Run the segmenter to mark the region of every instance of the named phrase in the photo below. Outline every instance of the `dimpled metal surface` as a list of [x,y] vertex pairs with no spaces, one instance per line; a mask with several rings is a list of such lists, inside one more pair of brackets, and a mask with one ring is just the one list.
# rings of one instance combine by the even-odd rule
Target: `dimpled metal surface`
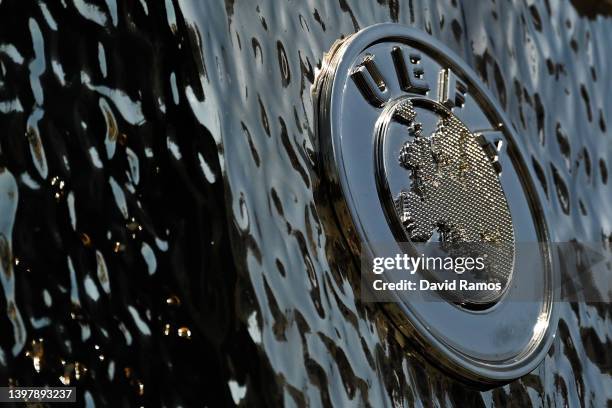
[[[536,242],[548,239],[546,220],[542,215],[533,183],[527,176],[522,146],[517,145],[508,120],[494,98],[483,87],[476,75],[448,48],[423,32],[398,24],[389,23],[370,26],[349,37],[328,54],[315,91],[319,102],[318,131],[322,161],[336,215],[355,258],[362,260],[362,300],[369,301],[368,288],[400,330],[420,347],[421,355],[469,382],[492,385],[514,380],[532,371],[541,363],[550,347],[557,326],[555,268],[548,249],[539,247]],[[441,138],[440,119],[452,116],[478,130],[478,137],[454,128],[460,146],[462,137],[470,136],[491,161],[480,166],[489,165],[490,183],[498,183],[511,194],[501,201],[511,214],[513,234],[538,252],[530,259],[518,256],[511,278],[489,292],[461,290],[461,282],[448,289],[382,292],[374,286],[380,277],[390,282],[397,282],[409,275],[390,271],[377,276],[367,265],[374,258],[426,253],[465,259],[483,257],[486,269],[460,273],[430,264],[411,276],[421,276],[419,288],[431,278],[439,282],[488,281],[496,272],[486,271],[488,260],[500,261],[507,246],[512,251],[513,241],[493,243],[493,233],[469,243],[447,220],[439,219],[429,242],[410,241],[405,230],[411,222],[401,223],[393,199],[411,184],[406,171],[420,164],[426,165],[427,158],[443,152],[430,149],[428,136]],[[468,165],[460,156],[437,158],[450,164],[456,159],[459,165],[447,172],[446,182],[467,176]],[[414,174],[417,195],[435,185],[426,186],[423,179]],[[411,159],[405,142],[410,135],[418,140]],[[435,209],[448,218],[455,214],[456,208]],[[410,55],[410,68],[403,70],[402,56]],[[503,167],[504,171],[497,180],[496,172]],[[407,103],[412,104],[414,113],[407,109]],[[453,202],[454,196],[447,204],[463,206]],[[492,253],[497,245],[501,254]]]
[[[420,130],[412,133],[401,149],[397,164],[409,171],[410,177],[409,189],[401,191],[395,201],[396,208],[410,240],[414,242],[428,242],[436,232],[436,239],[446,243],[481,242],[499,246],[499,250],[488,251],[487,272],[490,281],[502,282],[504,287],[512,273],[514,253],[514,235],[511,215],[498,176],[490,160],[467,127],[452,114],[448,113],[445,117],[440,117],[432,134],[424,136]],[[408,126],[422,128],[411,102],[407,101],[398,108],[409,118]],[[476,293],[479,299],[484,294]]]
[[319,193],[320,176],[314,154],[313,102],[310,90],[323,56],[335,40],[372,24],[393,21],[423,30],[448,45],[469,64],[498,99],[530,154],[529,171],[535,176],[556,241],[597,241],[608,248],[612,239],[612,201],[610,131],[612,100],[609,60],[612,29],[607,2],[546,0],[533,2],[436,0],[324,1],[104,1],[0,2],[0,161],[1,279],[0,296],[0,383],[61,385],[60,376],[77,386],[79,403],[100,406],[219,406],[239,402],[246,406],[551,406],[606,406],[612,397],[611,307],[600,303],[561,304],[559,328],[552,348],[538,369],[515,382],[486,391],[475,390],[439,371],[411,349],[378,309],[360,302],[351,285],[359,273],[334,222],[327,197]]
[[408,233],[411,240],[421,242],[429,240],[436,229],[448,227],[451,241],[467,241],[474,242],[484,240],[513,242],[512,222],[505,197],[495,171],[489,159],[476,141],[475,137],[454,115],[440,119],[436,130],[429,136],[417,135],[405,144],[398,159],[400,165],[410,171],[410,189],[402,192],[403,201],[407,208],[403,206],[405,210],[414,221],[414,228],[408,228]]

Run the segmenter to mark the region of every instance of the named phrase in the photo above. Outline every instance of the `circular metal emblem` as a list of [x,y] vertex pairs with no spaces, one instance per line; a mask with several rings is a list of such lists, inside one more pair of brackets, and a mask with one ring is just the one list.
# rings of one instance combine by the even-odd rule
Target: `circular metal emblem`
[[[556,294],[551,253],[547,246],[547,226],[521,150],[502,111],[471,69],[444,45],[423,33],[397,24],[380,24],[367,28],[336,43],[327,55],[316,83],[315,96],[319,105],[317,117],[322,160],[329,183],[337,217],[356,256],[372,259],[389,252],[416,254],[434,242],[455,257],[475,252],[485,253],[486,265],[478,274],[461,278],[496,283],[491,287],[467,291],[450,287],[435,291],[395,291],[382,305],[400,330],[417,341],[426,355],[463,378],[481,383],[499,383],[517,378],[534,369],[546,353],[556,329],[554,306]],[[431,282],[448,282],[449,276],[434,268],[426,268],[419,272]],[[537,248],[538,257],[520,255],[524,245]]]

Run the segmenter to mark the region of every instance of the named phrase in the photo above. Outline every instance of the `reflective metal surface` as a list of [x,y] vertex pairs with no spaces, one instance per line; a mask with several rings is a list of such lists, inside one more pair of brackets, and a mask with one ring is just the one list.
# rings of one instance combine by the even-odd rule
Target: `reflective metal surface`
[[[515,257],[515,239],[537,246],[548,239],[547,228],[535,190],[523,163],[522,149],[497,103],[478,82],[476,76],[445,46],[423,33],[398,24],[379,24],[364,29],[333,46],[324,63],[315,97],[319,102],[319,137],[325,168],[341,229],[356,232],[346,234],[357,257],[375,258],[386,254],[384,248],[395,242],[431,242],[479,244],[490,265],[471,281],[502,282],[500,291],[457,291],[446,293],[447,302],[435,302],[443,293],[399,292],[394,303],[384,305],[400,330],[410,337],[416,337],[425,355],[469,380],[493,383],[515,379],[533,370],[545,355],[556,330],[554,278],[551,267],[551,255],[545,250],[534,261],[542,264],[541,269],[526,265],[534,260]],[[470,305],[479,305],[479,314],[470,309]],[[398,245],[393,254],[405,253]],[[486,252],[485,245],[497,249]]]
[[612,74],[609,69],[610,12],[601,1],[475,2],[448,0],[300,2],[258,1],[52,1],[0,1],[0,188],[0,379],[3,383],[77,385],[79,404],[93,406],[217,406],[237,403],[247,406],[606,406],[612,398],[609,304],[579,302],[560,305],[557,336],[543,362],[529,374],[505,386],[483,391],[466,386],[429,363],[377,308],[359,301],[353,287],[359,273],[323,188],[315,148],[314,102],[310,91],[324,54],[336,41],[372,24],[392,21],[425,31],[456,52],[500,103],[526,152],[526,165],[535,182],[553,241],[596,241],[609,248],[612,231],[610,124]]

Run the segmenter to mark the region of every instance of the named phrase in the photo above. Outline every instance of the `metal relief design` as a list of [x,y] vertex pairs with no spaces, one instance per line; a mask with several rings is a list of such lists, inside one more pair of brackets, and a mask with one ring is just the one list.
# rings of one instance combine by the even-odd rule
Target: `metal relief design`
[[[410,99],[403,99],[394,105],[390,118],[406,126],[405,138],[398,155],[397,164],[389,159],[388,166],[398,165],[406,170],[406,187],[392,196],[399,221],[402,225],[405,236],[399,236],[400,241],[423,242],[434,241],[444,243],[479,242],[488,247],[486,252],[490,255],[485,272],[490,280],[502,283],[502,290],[494,293],[475,293],[469,300],[465,293],[462,300],[478,303],[490,302],[501,296],[511,276],[514,256],[514,232],[509,208],[498,177],[499,166],[495,156],[487,153],[485,149],[491,145],[469,131],[459,119],[441,106],[437,106],[437,119],[428,133],[424,135],[423,124],[419,120],[417,111]],[[386,178],[385,169],[378,169],[381,178]],[[384,154],[384,146],[379,146],[380,154]],[[428,106],[417,99],[416,104]],[[380,139],[384,144],[384,135]]]
[[[335,44],[327,55],[316,85],[315,97],[319,101],[318,122],[322,158],[339,219],[351,248],[363,259],[380,256],[394,242],[398,252],[419,252],[422,244],[435,243],[454,258],[475,251],[486,255],[485,269],[466,277],[472,282],[498,282],[500,289],[467,292],[444,290],[432,295],[399,293],[382,305],[400,329],[413,338],[444,367],[471,381],[493,383],[511,380],[533,369],[545,353],[554,333],[549,322],[554,321],[552,279],[550,254],[544,248],[533,266],[517,257],[518,243],[530,242],[536,245],[547,240],[547,229],[522,156],[502,111],[468,67],[446,47],[423,33],[393,24],[382,24],[367,28]],[[448,277],[435,270],[418,271],[431,281],[446,282]],[[536,298],[535,302],[520,302],[520,295],[527,291]],[[502,335],[500,321],[513,335]]]

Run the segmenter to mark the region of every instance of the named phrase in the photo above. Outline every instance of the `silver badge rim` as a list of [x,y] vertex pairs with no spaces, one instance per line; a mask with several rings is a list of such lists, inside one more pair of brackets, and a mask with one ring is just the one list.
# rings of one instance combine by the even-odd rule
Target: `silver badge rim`
[[[318,132],[317,147],[320,153],[322,167],[335,213],[349,247],[356,258],[373,255],[368,243],[377,239],[367,235],[360,222],[355,200],[349,188],[342,149],[340,145],[342,117],[340,113],[345,84],[358,56],[372,45],[388,42],[406,44],[424,51],[441,65],[455,71],[473,90],[472,94],[483,111],[496,117],[505,137],[513,146],[513,163],[517,162],[519,168],[513,169],[521,178],[521,187],[525,195],[540,242],[550,242],[548,225],[540,204],[545,201],[544,194],[533,185],[533,172],[525,164],[527,155],[517,143],[515,131],[496,100],[468,65],[450,49],[438,40],[419,30],[394,23],[384,23],[370,26],[334,43],[326,55],[313,87],[316,127]],[[383,304],[384,310],[399,331],[414,341],[425,357],[440,365],[451,374],[467,381],[482,385],[496,385],[514,380],[534,370],[545,357],[555,336],[558,318],[558,308],[554,306],[559,297],[552,254],[546,248],[542,261],[547,271],[538,282],[542,287],[541,314],[531,325],[533,333],[523,348],[503,357],[466,352],[445,340],[445,336],[453,333],[440,333],[440,324],[424,321],[415,312],[414,305],[401,300]],[[495,312],[512,323],[521,317],[502,314],[504,307],[499,305],[513,301],[505,295],[498,304],[485,311],[465,310],[465,319],[474,319]]]

